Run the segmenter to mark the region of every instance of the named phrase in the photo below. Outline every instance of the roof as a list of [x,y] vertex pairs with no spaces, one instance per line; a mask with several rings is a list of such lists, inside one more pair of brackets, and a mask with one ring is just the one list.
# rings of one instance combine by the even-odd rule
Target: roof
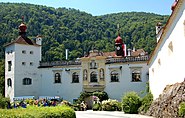
[[185,0],[178,0],[176,5],[173,11],[172,12],[172,13],[169,18],[166,24],[163,29],[161,36],[153,52],[152,53],[148,62],[149,65],[151,62],[154,57],[154,56],[156,53],[163,40],[166,40],[164,38],[166,34],[166,33],[171,25],[171,21],[172,23],[175,16],[176,18],[176,15],[179,9],[184,1]]
[[18,36],[18,38],[17,39],[12,41],[12,42],[5,44],[5,47],[11,45],[15,43],[20,44],[29,45],[40,46],[37,44],[32,40],[25,36]]
[[137,49],[136,51],[132,51],[131,54],[131,56],[141,56],[149,54],[143,50],[145,49]]

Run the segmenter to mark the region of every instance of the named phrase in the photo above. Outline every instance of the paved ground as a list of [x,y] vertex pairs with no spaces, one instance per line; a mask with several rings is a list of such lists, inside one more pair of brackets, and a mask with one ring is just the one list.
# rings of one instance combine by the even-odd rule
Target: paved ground
[[76,115],[77,117],[75,118],[154,118],[152,117],[146,116],[135,114],[125,114],[122,112],[118,112],[114,111],[116,112],[101,111],[95,111],[90,110],[86,111],[76,111]]

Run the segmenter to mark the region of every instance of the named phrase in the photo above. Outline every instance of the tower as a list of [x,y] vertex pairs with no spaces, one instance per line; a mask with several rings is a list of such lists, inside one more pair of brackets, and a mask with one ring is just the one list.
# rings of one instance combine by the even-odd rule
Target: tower
[[115,40],[115,51],[117,56],[126,56],[126,45],[124,45],[123,41],[120,35],[119,28],[119,23],[118,25],[118,36]]
[[19,35],[16,39],[5,45],[5,96],[10,98],[12,101],[14,97],[23,96],[37,96],[39,91],[39,81],[40,75],[38,67],[39,65],[39,61],[41,61],[41,45],[37,44],[26,36],[26,31],[27,27],[24,22],[22,22],[19,27]]

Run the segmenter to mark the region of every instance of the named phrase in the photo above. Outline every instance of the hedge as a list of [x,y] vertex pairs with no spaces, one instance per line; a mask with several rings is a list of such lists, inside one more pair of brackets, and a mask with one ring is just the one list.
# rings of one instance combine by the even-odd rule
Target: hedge
[[0,109],[0,117],[3,118],[76,118],[76,116],[74,110],[69,107],[65,106],[48,107],[36,107],[30,106],[27,108],[10,109]]

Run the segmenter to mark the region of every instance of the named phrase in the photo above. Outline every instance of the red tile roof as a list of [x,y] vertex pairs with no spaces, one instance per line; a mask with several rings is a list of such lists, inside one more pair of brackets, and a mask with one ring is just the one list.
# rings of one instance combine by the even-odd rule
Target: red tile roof
[[19,36],[17,39],[7,44],[4,45],[7,46],[8,46],[15,43],[27,45],[31,45],[40,46],[38,45],[33,41],[25,36]]

